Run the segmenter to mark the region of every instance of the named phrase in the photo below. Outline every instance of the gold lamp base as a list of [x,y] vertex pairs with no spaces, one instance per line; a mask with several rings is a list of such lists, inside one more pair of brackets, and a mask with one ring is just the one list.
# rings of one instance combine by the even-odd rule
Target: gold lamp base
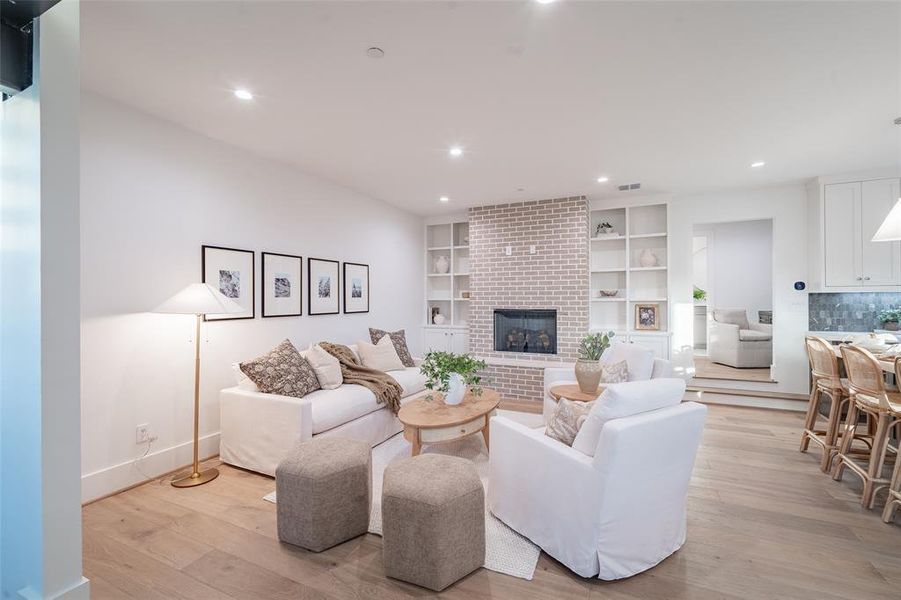
[[218,469],[212,468],[201,472],[194,472],[187,475],[175,477],[171,482],[172,486],[181,488],[192,487],[204,484],[215,479],[219,474]]

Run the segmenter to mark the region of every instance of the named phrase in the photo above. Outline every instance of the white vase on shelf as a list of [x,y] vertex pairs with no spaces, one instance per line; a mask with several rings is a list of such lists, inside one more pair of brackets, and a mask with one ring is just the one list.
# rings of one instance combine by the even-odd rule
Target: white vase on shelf
[[447,256],[442,255],[436,258],[434,268],[435,266],[435,272],[440,274],[444,274],[448,273],[450,264]]
[[446,322],[446,318],[443,314],[439,313],[438,313],[434,315],[433,319],[433,323],[436,325],[442,325]]
[[641,266],[646,268],[651,267],[659,266],[659,260],[657,256],[654,252],[649,249],[643,249],[639,256],[639,262]]

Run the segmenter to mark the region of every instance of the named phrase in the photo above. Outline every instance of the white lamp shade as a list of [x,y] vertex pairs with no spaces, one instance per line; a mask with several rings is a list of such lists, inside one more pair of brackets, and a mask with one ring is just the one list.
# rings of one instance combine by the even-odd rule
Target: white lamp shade
[[886,241],[897,241],[901,240],[901,198],[898,200],[874,235],[871,241],[875,242]]
[[151,311],[157,313],[182,314],[197,314],[210,315],[240,313],[246,311],[241,305],[225,296],[209,284],[203,283],[195,283],[189,285]]

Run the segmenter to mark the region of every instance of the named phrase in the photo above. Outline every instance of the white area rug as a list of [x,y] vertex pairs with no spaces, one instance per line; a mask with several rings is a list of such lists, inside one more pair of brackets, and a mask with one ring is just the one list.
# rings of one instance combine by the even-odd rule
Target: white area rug
[[[486,506],[486,554],[484,568],[531,581],[541,550],[529,540],[516,532],[492,515]],[[400,433],[373,448],[372,510],[369,531],[374,534],[381,535],[381,508],[380,503],[384,470],[389,463],[410,456],[411,446]],[[423,448],[423,453],[437,453],[465,458],[473,462],[487,492],[488,480],[488,458],[481,435],[473,435],[457,442],[437,445],[428,445]],[[502,411],[498,411],[504,416],[534,427],[541,426],[541,415]],[[274,491],[262,498],[267,501],[276,503],[276,495]]]

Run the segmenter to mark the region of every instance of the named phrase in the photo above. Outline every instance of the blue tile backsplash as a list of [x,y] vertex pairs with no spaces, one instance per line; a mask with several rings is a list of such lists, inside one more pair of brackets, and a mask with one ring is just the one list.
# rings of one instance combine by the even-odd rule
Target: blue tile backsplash
[[884,309],[901,307],[901,293],[893,292],[855,292],[851,293],[809,293],[809,331],[841,331],[866,332],[883,327],[877,318],[877,314]]

